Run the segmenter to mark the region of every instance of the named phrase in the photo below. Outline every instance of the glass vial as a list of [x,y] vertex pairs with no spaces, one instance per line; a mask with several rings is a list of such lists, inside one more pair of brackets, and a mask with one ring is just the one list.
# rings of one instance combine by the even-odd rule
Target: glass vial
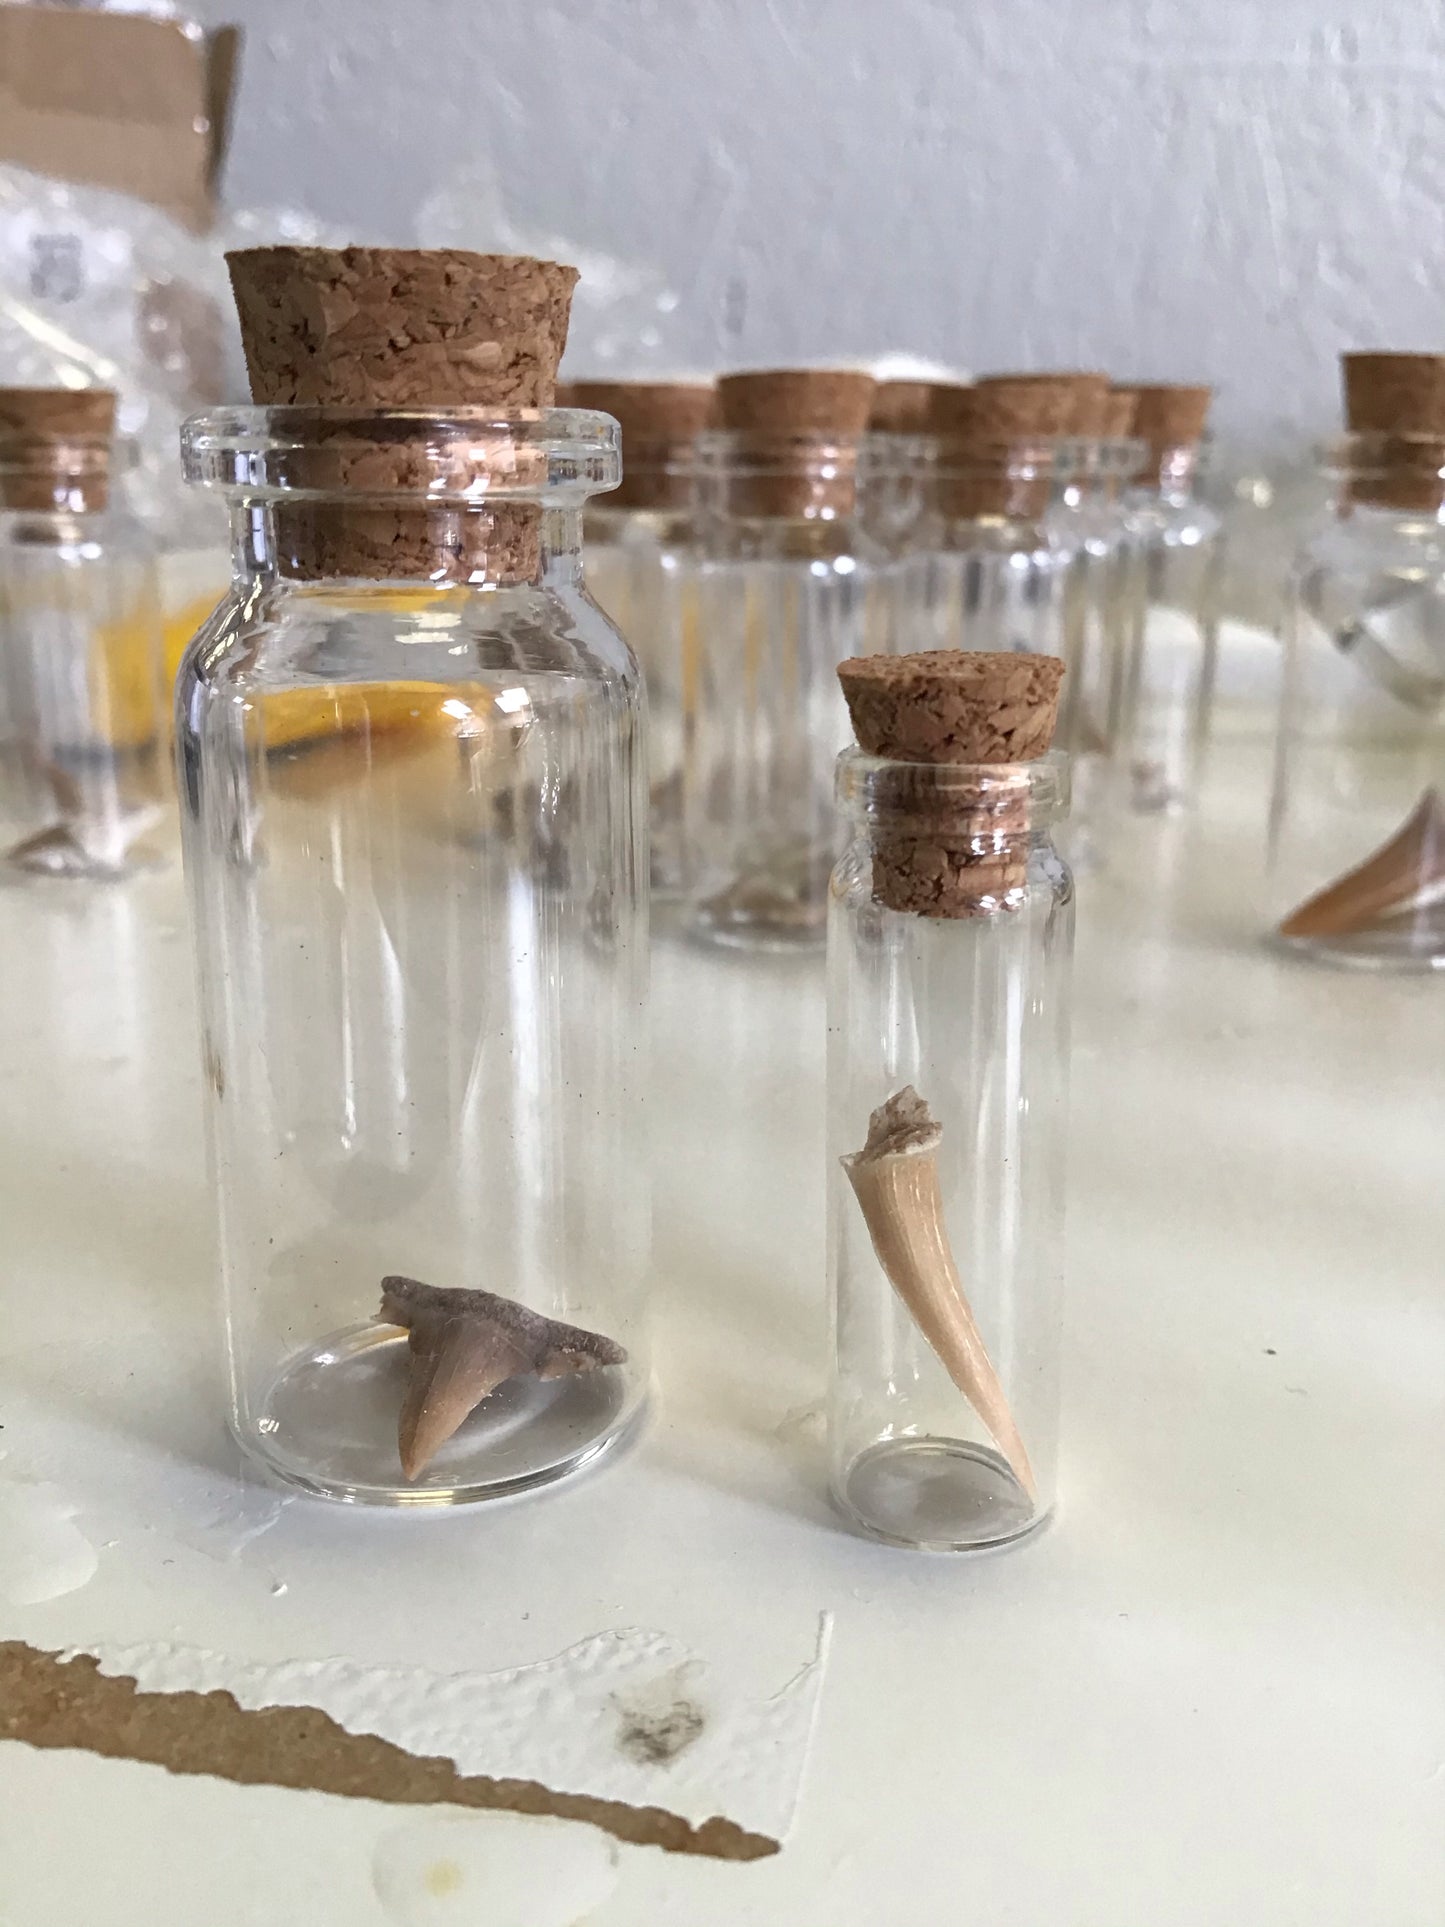
[[[186,866],[195,935],[232,1425],[243,1447],[285,1481],[340,1500],[442,1506],[538,1487],[598,1458],[637,1416],[647,1388],[648,1197],[639,1085],[646,1030],[646,798],[636,661],[584,589],[580,532],[585,499],[618,480],[616,423],[528,403],[551,386],[509,347],[509,314],[565,316],[572,271],[524,259],[385,250],[265,250],[230,257],[254,387],[334,390],[438,380],[436,356],[393,364],[398,306],[412,343],[446,342],[448,366],[509,374],[518,407],[262,406],[194,418],[183,433],[188,478],[221,491],[232,508],[234,589],[188,651],[179,686],[177,732]],[[329,315],[346,323],[334,356],[277,369],[266,356],[306,352]]]
[[1293,571],[1285,627],[1286,662],[1269,839],[1270,920],[1281,941],[1299,952],[1366,968],[1445,968],[1445,357],[1361,354],[1344,357],[1350,422],[1366,424],[1330,453],[1334,506],[1306,536]]
[[872,384],[868,376],[838,372],[779,371],[726,377],[717,384],[723,430],[702,437],[699,458],[698,589],[700,664],[695,750],[686,777],[686,832],[691,873],[689,923],[693,935],[718,944],[783,950],[822,945],[837,832],[831,792],[833,762],[848,738],[847,718],[836,680],[838,663],[881,643],[879,588],[882,557],[857,520],[857,464]]
[[1199,494],[1206,470],[1202,438],[1212,391],[1205,387],[1140,386],[1124,391],[1135,396],[1134,436],[1146,446],[1147,458],[1127,496],[1130,585],[1121,760],[1124,801],[1134,812],[1155,813],[1183,808],[1197,793],[1213,701],[1224,552],[1222,516]]
[[922,655],[844,669],[859,738],[919,755],[938,745],[941,714],[952,742],[988,759],[948,765],[847,751],[838,765],[838,798],[852,837],[833,877],[828,942],[829,1265],[834,1353],[828,1416],[830,1476],[835,1503],[860,1530],[896,1545],[958,1550],[1002,1543],[1033,1529],[1053,1508],[1057,1457],[1072,881],[1050,838],[1067,805],[1067,759],[1046,755],[1062,665],[1049,659]]
[[615,492],[590,504],[586,517],[586,566],[589,591],[626,637],[638,658],[646,691],[650,787],[651,885],[654,902],[679,899],[685,888],[683,821],[684,770],[694,735],[698,677],[697,611],[692,559],[694,473],[697,437],[707,425],[715,401],[711,384],[581,381],[568,386],[572,405],[611,414],[622,430],[623,480]]
[[1134,405],[1131,396],[1105,387],[1100,376],[1076,400],[1077,433],[1059,443],[1056,458],[1056,493],[1048,517],[1057,539],[1070,556],[1065,598],[1063,652],[1068,671],[1061,701],[1058,740],[1070,755],[1074,811],[1097,822],[1111,803],[1122,727],[1129,623],[1130,544],[1124,492],[1144,450],[1126,436]]
[[925,507],[896,574],[895,650],[900,653],[925,648],[1060,654],[1064,639],[1064,598],[1071,552],[1048,517],[1057,438],[1069,418],[1068,390],[1025,381],[1017,384],[937,385],[932,389],[933,458],[927,474]]
[[0,863],[15,873],[112,880],[157,860],[155,837],[169,804],[161,625],[155,558],[148,536],[115,500],[113,441],[115,398],[108,390],[0,390]]

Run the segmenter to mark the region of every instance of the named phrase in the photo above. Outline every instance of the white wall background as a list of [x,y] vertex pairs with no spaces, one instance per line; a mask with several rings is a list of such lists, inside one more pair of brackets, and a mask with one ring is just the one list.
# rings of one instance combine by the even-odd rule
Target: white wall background
[[1336,353],[1345,346],[1445,347],[1445,9],[1429,0],[819,0],[202,0],[201,17],[240,20],[249,31],[226,189],[233,202],[299,204],[361,240],[411,239],[420,205],[449,183],[461,185],[461,243],[485,247],[499,239],[469,170],[494,166],[514,222],[526,235],[560,234],[657,267],[682,298],[644,362],[679,367],[916,352],[971,367],[1103,365],[1121,376],[1214,380],[1224,431],[1251,444],[1290,442],[1334,419]]

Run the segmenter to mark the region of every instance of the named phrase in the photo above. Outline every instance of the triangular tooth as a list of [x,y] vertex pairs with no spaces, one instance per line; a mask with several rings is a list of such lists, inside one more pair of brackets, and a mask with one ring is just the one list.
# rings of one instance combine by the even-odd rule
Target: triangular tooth
[[433,1287],[398,1274],[383,1279],[380,1318],[409,1331],[409,1374],[398,1425],[399,1451],[406,1479],[413,1482],[479,1403],[507,1379],[531,1372],[543,1379],[626,1363],[625,1348],[601,1334],[553,1320],[518,1303],[483,1290]]
[[879,1263],[932,1349],[983,1422],[1030,1498],[1037,1500],[1037,1486],[1023,1441],[962,1287],[948,1237],[937,1170],[937,1150],[943,1131],[912,1087],[905,1087],[872,1113],[865,1149],[842,1160],[862,1210]]
[[404,1477],[412,1483],[486,1396],[504,1381],[530,1368],[531,1361],[496,1324],[482,1314],[423,1319],[410,1328],[408,1384],[398,1424],[398,1442]]
[[1399,831],[1360,864],[1293,911],[1280,926],[1280,934],[1291,939],[1365,933],[1404,914],[1425,895],[1445,883],[1445,811],[1437,791],[1430,787]]

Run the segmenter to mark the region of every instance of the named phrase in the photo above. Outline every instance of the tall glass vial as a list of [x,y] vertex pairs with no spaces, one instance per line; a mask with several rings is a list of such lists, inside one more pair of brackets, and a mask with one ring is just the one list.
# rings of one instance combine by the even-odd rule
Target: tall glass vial
[[155,558],[148,536],[115,499],[113,445],[114,395],[107,391],[25,390],[0,390],[0,863],[14,871],[74,878],[116,878],[157,859],[156,833],[169,803],[163,695],[162,635]]
[[697,611],[693,564],[693,501],[696,442],[709,420],[714,401],[712,384],[580,381],[569,385],[573,405],[613,415],[622,429],[623,478],[616,491],[590,505],[585,519],[588,589],[626,637],[637,656],[645,684],[650,784],[651,885],[654,901],[681,898],[685,885],[683,821],[684,770],[694,735],[698,677]]
[[686,831],[690,872],[690,928],[697,937],[724,945],[786,949],[822,945],[837,830],[831,795],[833,761],[849,736],[835,672],[841,660],[881,644],[881,553],[857,520],[857,457],[872,384],[867,376],[807,370],[724,377],[718,384],[723,429],[703,437],[699,449],[698,594],[700,665],[695,747],[686,776]]
[[[232,1424],[243,1446],[286,1481],[344,1500],[443,1505],[521,1490],[556,1478],[600,1455],[637,1415],[647,1384],[647,1182],[638,1113],[646,974],[646,803],[639,676],[629,649],[585,591],[580,550],[583,502],[618,479],[616,424],[582,412],[275,407],[226,410],[187,424],[186,472],[232,505],[234,588],[191,646],[180,680],[177,729],[186,861],[198,955],[212,1165],[217,1189]],[[451,1374],[451,1387],[496,1386],[421,1465],[416,1392]]]
[[1129,598],[1132,555],[1129,518],[1123,499],[1124,488],[1138,467],[1142,448],[1115,430],[1114,417],[1124,414],[1112,395],[1101,397],[1101,414],[1107,410],[1101,431],[1068,439],[1058,449],[1055,498],[1049,510],[1050,527],[1071,558],[1065,597],[1063,652],[1068,671],[1061,704],[1059,740],[1071,757],[1074,809],[1096,820],[1110,805],[1122,729],[1131,609]]
[[[1285,623],[1286,662],[1269,837],[1270,921],[1280,940],[1298,952],[1369,969],[1445,968],[1445,358],[1440,358],[1438,426],[1429,434],[1358,432],[1331,451],[1334,505],[1305,538],[1292,573]],[[1353,361],[1432,361],[1430,357],[1353,357]]]
[[1004,1542],[1032,1529],[1053,1508],[1057,1465],[1069,995],[1073,925],[1073,883],[1050,838],[1067,805],[1066,759],[937,765],[850,753],[838,765],[838,798],[852,837],[833,877],[828,942],[829,1258],[834,1354],[828,1417],[831,1491],[842,1512],[863,1531],[894,1544],[960,1550]]
[[1208,734],[1215,679],[1220,595],[1224,560],[1222,516],[1200,493],[1207,469],[1201,441],[1211,393],[1208,388],[1138,386],[1127,391],[1136,398],[1135,433],[1147,448],[1147,458],[1127,496],[1130,585],[1122,716],[1121,764],[1125,805],[1143,814],[1175,810],[1187,805],[1197,791]]

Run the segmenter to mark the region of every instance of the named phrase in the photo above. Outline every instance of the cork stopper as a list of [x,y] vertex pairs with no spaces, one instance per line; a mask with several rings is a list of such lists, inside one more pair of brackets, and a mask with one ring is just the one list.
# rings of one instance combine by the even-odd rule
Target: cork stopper
[[[873,898],[891,910],[940,918],[976,917],[1019,907],[1027,882],[1030,779],[1016,766],[1042,757],[1053,740],[1064,664],[1057,658],[1004,652],[935,651],[903,656],[853,658],[837,670],[859,745],[866,754],[901,765],[885,773],[882,799],[874,814]],[[917,765],[964,765],[978,777],[942,786]]]
[[1435,513],[1445,500],[1440,471],[1445,468],[1445,355],[1357,351],[1341,357],[1346,425],[1352,436],[1371,438],[1359,449],[1349,491],[1352,500],[1372,506]]
[[107,506],[116,399],[114,391],[103,389],[4,388],[0,390],[0,508],[36,512],[63,510],[94,513]]
[[1213,391],[1210,387],[1172,384],[1117,384],[1114,393],[1128,397],[1133,408],[1130,435],[1147,445],[1146,452],[1134,481],[1159,486],[1162,471],[1178,451],[1194,452],[1204,435]]
[[730,489],[730,505],[740,515],[780,519],[851,515],[856,504],[856,447],[867,426],[875,383],[872,376],[860,371],[787,369],[724,375],[717,383],[717,420],[731,434],[738,473]]
[[582,380],[569,384],[571,406],[605,412],[618,420],[622,431],[623,481],[608,501],[617,507],[647,509],[681,509],[690,505],[694,452],[698,435],[711,423],[716,394],[711,383]]
[[1134,435],[1138,398],[1133,390],[1123,387],[1111,387],[1099,407],[1099,435],[1105,439],[1122,439]]
[[869,430],[875,433],[909,435],[921,435],[928,431],[931,392],[934,384],[925,380],[899,380],[880,381],[874,390],[868,421]]
[[[1044,512],[1049,496],[1053,442],[1071,432],[1077,409],[1077,396],[1070,376],[1026,376],[996,376],[974,384],[933,384],[930,393],[929,427],[939,443],[934,495],[940,512],[950,520],[999,515],[1030,521]],[[1020,450],[1031,454],[1023,473],[1017,472]]]
[[[254,402],[384,409],[482,407],[500,414],[551,407],[577,273],[574,268],[529,257],[478,254],[457,250],[273,247],[227,254]],[[277,505],[276,541],[288,570],[301,576],[424,577],[432,581],[535,574],[539,552],[540,509],[513,501],[459,512],[456,507],[361,507],[340,500]],[[420,483],[413,432],[402,430],[337,457],[339,492],[354,469],[364,465],[368,488],[403,492]]]
[[1069,370],[1032,373],[1007,373],[982,377],[978,385],[985,390],[999,389],[1016,396],[1032,388],[1058,401],[1061,408],[1063,426],[1056,432],[1079,435],[1092,435],[1098,432],[1098,416],[1111,387],[1110,378],[1102,372]]

